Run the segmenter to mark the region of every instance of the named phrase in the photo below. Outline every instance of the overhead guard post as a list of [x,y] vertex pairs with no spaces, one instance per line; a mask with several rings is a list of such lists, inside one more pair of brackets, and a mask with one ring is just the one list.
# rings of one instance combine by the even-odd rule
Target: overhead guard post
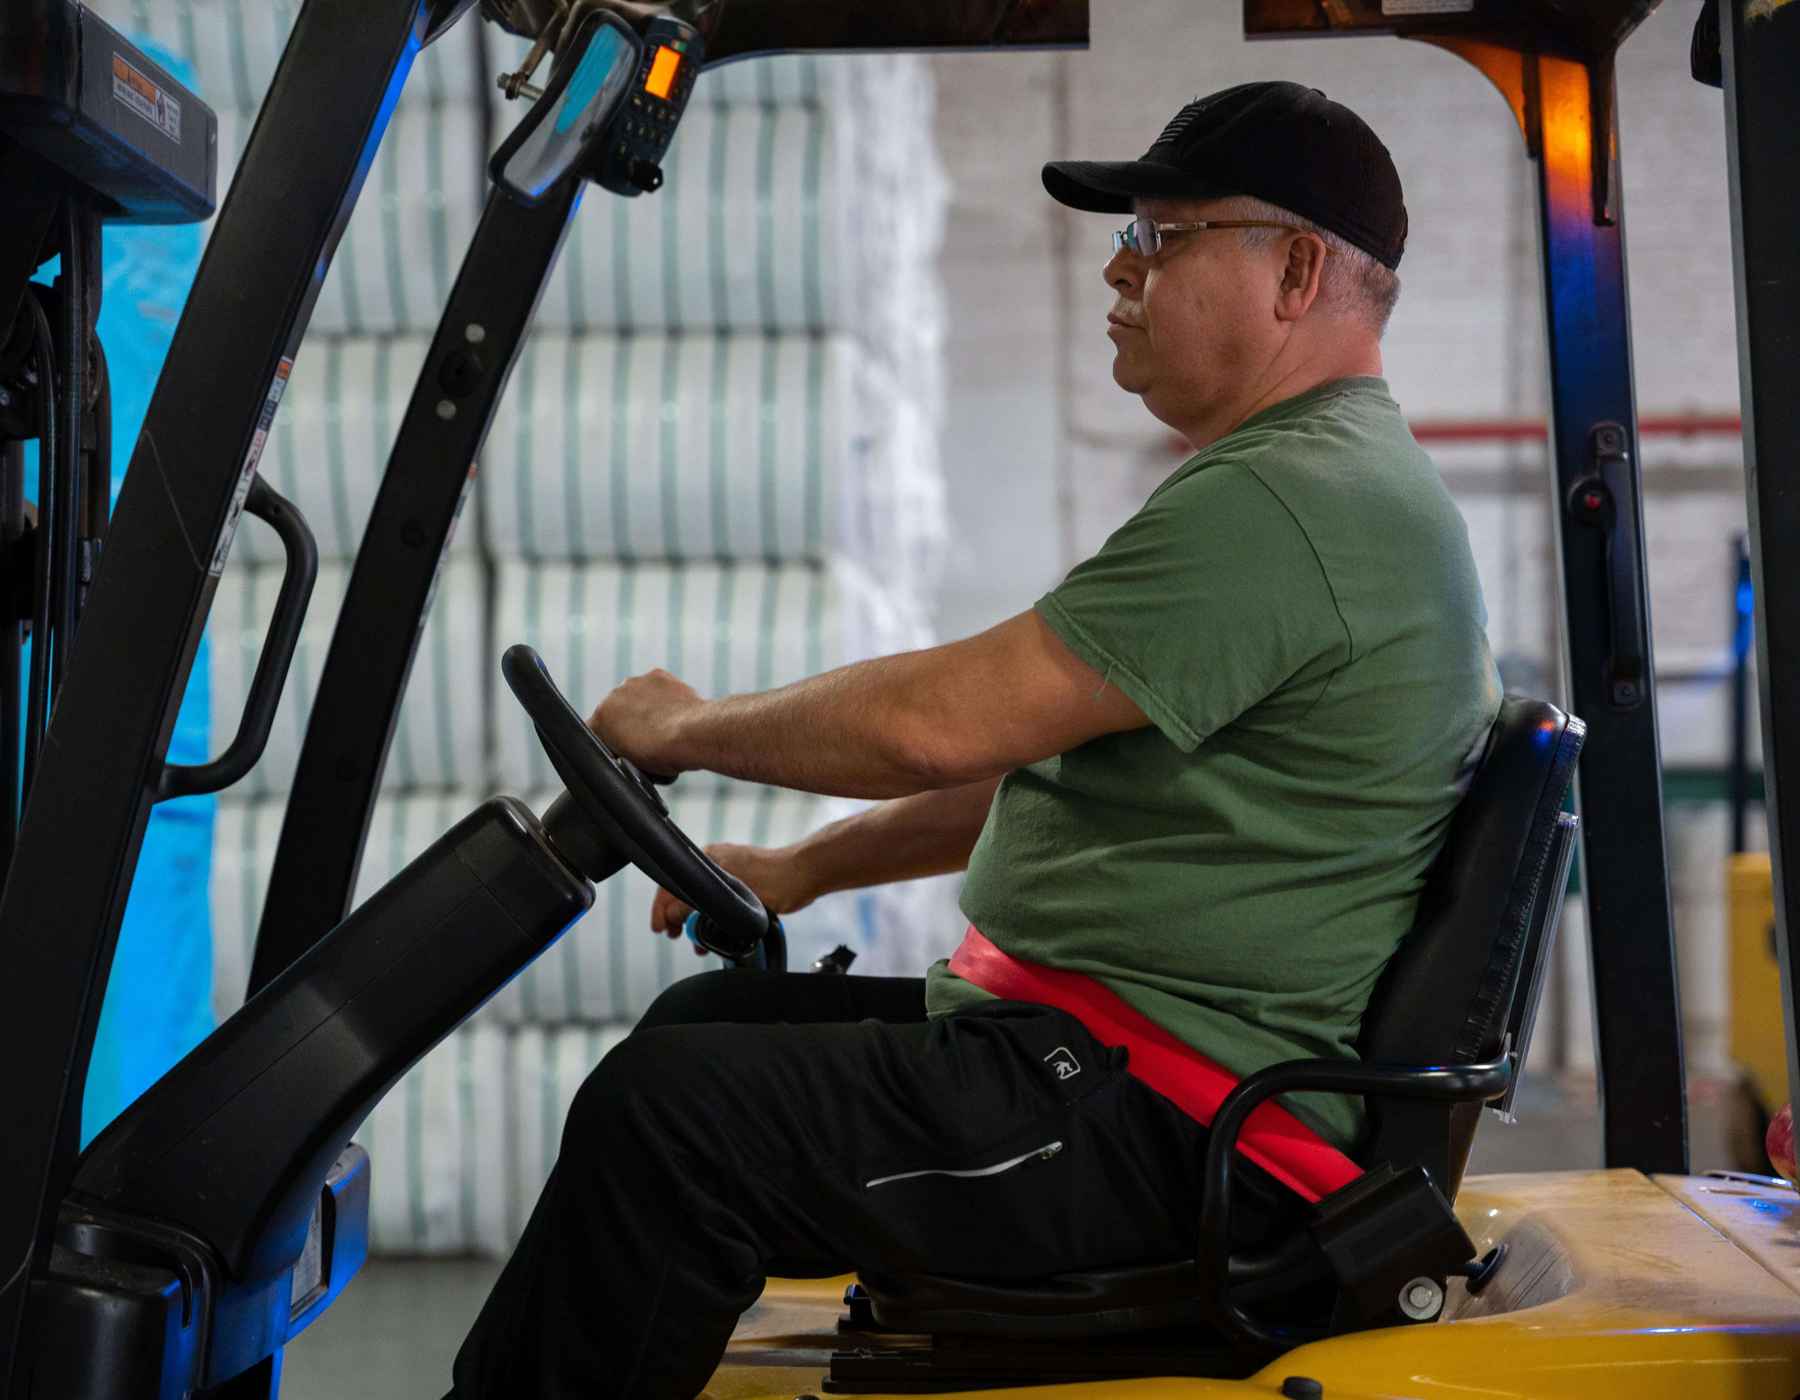
[[313,702],[267,889],[247,990],[252,996],[335,926],[349,909],[373,807],[426,609],[473,478],[474,465],[582,192],[581,181],[571,178],[536,206],[523,205],[492,189],[403,416],[356,558]]

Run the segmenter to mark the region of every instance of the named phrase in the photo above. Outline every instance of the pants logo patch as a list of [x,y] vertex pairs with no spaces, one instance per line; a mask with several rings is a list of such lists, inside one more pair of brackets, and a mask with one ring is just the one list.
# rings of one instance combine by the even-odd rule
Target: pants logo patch
[[1081,1065],[1066,1047],[1059,1046],[1045,1057],[1045,1062],[1051,1065],[1059,1081],[1066,1081],[1081,1073]]

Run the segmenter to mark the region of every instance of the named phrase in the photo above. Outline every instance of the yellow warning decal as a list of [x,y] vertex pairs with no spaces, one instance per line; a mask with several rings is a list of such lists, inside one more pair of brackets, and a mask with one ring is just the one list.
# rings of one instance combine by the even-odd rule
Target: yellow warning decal
[[181,139],[181,106],[177,100],[116,51],[112,57],[112,85],[114,98],[178,144]]

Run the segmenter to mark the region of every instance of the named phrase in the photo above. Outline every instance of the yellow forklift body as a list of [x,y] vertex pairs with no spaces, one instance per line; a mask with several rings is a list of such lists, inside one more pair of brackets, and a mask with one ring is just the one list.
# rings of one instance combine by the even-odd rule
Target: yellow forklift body
[[1738,853],[1727,858],[1730,1010],[1729,1054],[1746,1076],[1763,1109],[1771,1115],[1789,1100],[1779,969],[1774,943],[1774,909],[1770,857],[1765,853]]
[[[1042,1400],[1238,1400],[1277,1395],[1290,1375],[1315,1379],[1334,1400],[1418,1397],[1422,1400],[1627,1400],[1792,1400],[1800,1391],[1800,1192],[1705,1177],[1646,1177],[1630,1170],[1471,1177],[1459,1195],[1458,1212],[1480,1251],[1504,1241],[1509,1255],[1487,1289],[1473,1298],[1454,1280],[1444,1319],[1434,1324],[1361,1333],[1297,1348],[1246,1381],[1150,1378],[967,1393],[962,1400]],[[706,1396],[711,1400],[789,1400],[818,1394],[830,1351],[855,1344],[834,1331],[845,1279],[771,1282],[762,1300],[744,1319]]]

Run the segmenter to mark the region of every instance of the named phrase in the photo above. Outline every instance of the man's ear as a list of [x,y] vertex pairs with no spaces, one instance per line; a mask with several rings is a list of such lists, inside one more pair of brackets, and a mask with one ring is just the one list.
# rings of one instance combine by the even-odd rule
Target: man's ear
[[1278,288],[1275,310],[1278,320],[1298,322],[1315,303],[1320,292],[1325,262],[1330,254],[1322,239],[1311,233],[1296,233],[1287,240],[1287,256]]

